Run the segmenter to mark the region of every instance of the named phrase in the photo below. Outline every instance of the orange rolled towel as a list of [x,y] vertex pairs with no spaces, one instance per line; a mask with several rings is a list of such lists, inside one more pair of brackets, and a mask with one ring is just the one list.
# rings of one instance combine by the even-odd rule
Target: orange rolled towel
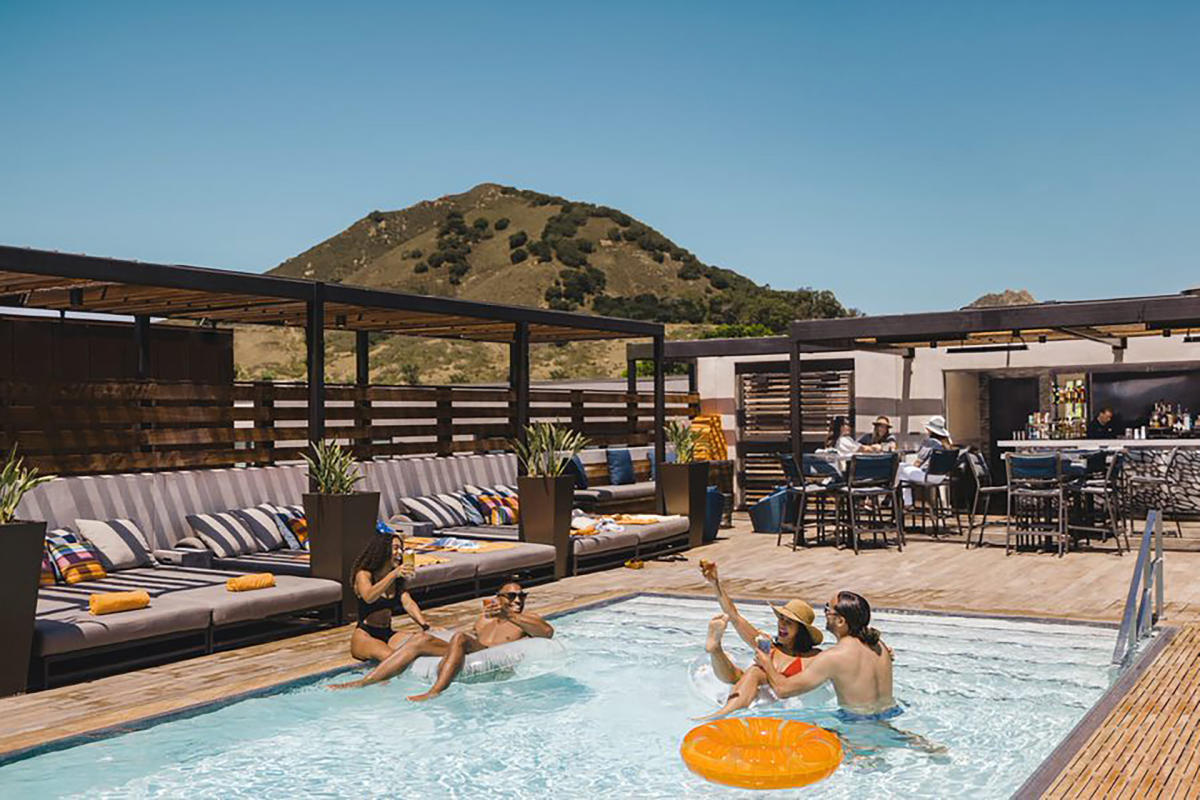
[[271,573],[259,573],[257,574],[249,574],[231,578],[226,581],[227,590],[233,592],[248,591],[267,588],[275,586],[275,576]]
[[89,599],[89,612],[94,615],[100,615],[144,608],[150,606],[150,595],[144,590],[132,591],[114,592],[99,594],[90,594]]

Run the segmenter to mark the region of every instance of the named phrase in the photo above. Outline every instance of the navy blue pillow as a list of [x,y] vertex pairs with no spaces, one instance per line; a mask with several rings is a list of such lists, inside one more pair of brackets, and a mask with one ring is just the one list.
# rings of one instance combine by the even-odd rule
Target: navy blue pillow
[[565,470],[565,474],[569,474],[574,476],[574,489],[588,489],[588,479],[586,470],[579,456],[577,455],[571,458],[566,465]]
[[606,452],[610,483],[616,485],[632,484],[634,480],[634,474],[632,458],[629,449],[608,449]]

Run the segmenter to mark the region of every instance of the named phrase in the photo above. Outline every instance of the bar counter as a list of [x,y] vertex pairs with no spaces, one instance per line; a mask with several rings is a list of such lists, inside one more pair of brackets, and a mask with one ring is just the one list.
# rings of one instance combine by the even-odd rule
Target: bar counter
[[[1128,452],[1128,467],[1132,474],[1161,476],[1173,451],[1179,450],[1169,476],[1174,486],[1172,509],[1185,515],[1200,515],[1200,438],[1120,439],[1081,439],[1003,440],[996,442],[999,448],[1011,450],[1103,450],[1124,449]],[[1130,493],[1129,500],[1136,512],[1143,512],[1148,508],[1161,508],[1163,504],[1159,491],[1151,489],[1140,489]]]

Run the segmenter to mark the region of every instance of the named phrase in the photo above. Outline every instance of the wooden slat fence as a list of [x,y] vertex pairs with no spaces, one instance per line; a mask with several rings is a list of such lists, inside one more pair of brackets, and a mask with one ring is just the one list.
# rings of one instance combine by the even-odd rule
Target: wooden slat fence
[[[299,460],[308,440],[307,385],[300,383],[251,382],[218,385],[155,381],[110,381],[64,384],[0,381],[0,447],[7,449],[16,441],[29,462],[46,471],[62,474],[266,464]],[[326,436],[353,447],[357,457],[490,451],[506,449],[514,432],[515,394],[506,388],[328,385],[325,392]],[[585,432],[595,444],[646,444],[653,440],[653,394],[585,389],[533,389],[530,393],[530,420],[558,421]],[[700,411],[696,394],[667,393],[667,417],[692,417]]]

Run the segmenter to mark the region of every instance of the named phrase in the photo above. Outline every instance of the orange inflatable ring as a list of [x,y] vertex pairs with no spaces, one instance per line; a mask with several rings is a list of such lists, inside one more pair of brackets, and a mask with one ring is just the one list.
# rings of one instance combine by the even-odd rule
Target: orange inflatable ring
[[762,789],[794,788],[814,783],[831,775],[841,763],[843,753],[840,740],[834,733],[808,723],[772,718],[747,717],[720,719],[694,728],[685,737],[681,746],[681,756],[690,770],[710,781],[739,788]]

